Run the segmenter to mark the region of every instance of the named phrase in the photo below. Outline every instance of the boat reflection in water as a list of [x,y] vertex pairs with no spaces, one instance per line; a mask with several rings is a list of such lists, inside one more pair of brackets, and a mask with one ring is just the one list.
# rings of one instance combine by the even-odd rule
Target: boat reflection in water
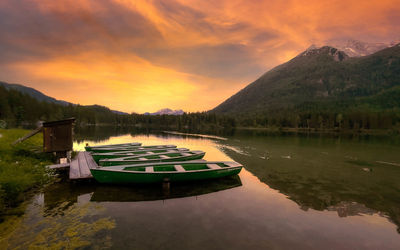
[[178,182],[169,184],[169,187],[158,185],[109,185],[99,184],[94,181],[83,183],[75,183],[62,182],[48,187],[44,192],[44,201],[45,211],[51,214],[60,210],[61,203],[64,209],[80,201],[80,199],[88,199],[93,202],[131,202],[150,201],[189,197],[194,197],[230,189],[241,186],[243,186],[239,176],[236,175],[217,179],[192,182]]

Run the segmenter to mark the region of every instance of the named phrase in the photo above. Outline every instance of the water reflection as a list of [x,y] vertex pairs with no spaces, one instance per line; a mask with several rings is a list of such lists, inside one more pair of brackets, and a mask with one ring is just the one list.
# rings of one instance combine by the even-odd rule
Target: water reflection
[[77,204],[69,205],[62,203],[55,207],[58,212],[49,214],[48,211],[43,211],[43,202],[42,195],[38,194],[35,198],[33,203],[28,206],[26,213],[20,225],[7,240],[5,249],[81,249],[89,247],[93,249],[104,249],[112,246],[112,239],[109,231],[115,228],[115,220],[106,215],[104,207],[89,203]]
[[[135,140],[149,144],[166,143],[172,143],[181,146],[206,151],[206,160],[228,160],[232,159],[243,164],[245,168],[270,187],[286,195],[290,199],[296,202],[302,210],[306,211],[310,208],[321,211],[338,211],[338,216],[364,214],[368,211],[388,217],[400,228],[400,174],[400,169],[397,165],[400,161],[398,153],[400,146],[399,137],[371,136],[367,135],[303,134],[296,135],[285,133],[278,134],[265,131],[249,130],[238,131],[232,136],[219,140],[217,136],[213,139],[196,138],[182,134],[166,134],[161,132],[147,131],[131,131],[129,135],[114,137],[110,137],[110,141],[118,143]],[[76,148],[83,147],[83,142],[74,144]],[[392,164],[382,164],[387,161]]]
[[[81,126],[83,127],[76,126],[74,130],[76,142],[80,142],[84,140],[89,140],[95,143],[103,142],[108,140],[112,137],[129,134],[133,136],[140,134],[144,135],[157,134],[163,134],[162,129],[153,129],[144,127],[124,126]],[[205,134],[217,136],[231,136],[235,134],[235,129],[210,129],[209,131],[193,130],[185,130],[183,134],[193,134],[191,135],[200,134]],[[175,132],[174,130],[170,132]]]
[[48,215],[55,215],[61,213],[65,209],[78,202],[79,198],[89,194],[89,200],[93,202],[130,202],[147,201],[164,200],[176,198],[190,197],[194,197],[221,191],[239,187],[242,185],[241,181],[239,176],[231,176],[216,180],[212,180],[187,183],[172,183],[168,189],[164,188],[160,185],[111,185],[97,184],[96,182],[74,183],[64,182],[52,185],[44,190],[44,202],[45,210]]
[[228,156],[246,166],[246,169],[258,177],[262,182],[284,194],[297,203],[302,210],[306,211],[310,208],[321,211],[326,210],[330,211],[335,210],[341,217],[354,215],[375,213],[387,217],[397,225],[400,232],[400,170],[396,165],[382,164],[382,160],[393,163],[400,162],[398,144],[385,144],[378,140],[362,140],[357,142],[353,140],[344,140],[340,138],[328,137],[253,137],[238,136],[233,140],[229,140],[220,147]]
[[[230,136],[222,136],[227,139],[195,137],[184,135],[142,131],[130,132],[116,129],[111,132],[95,131],[86,138],[83,132],[74,144],[75,150],[83,150],[85,143],[103,144],[139,141],[145,144],[170,144],[205,151],[207,160],[236,160],[245,166],[239,176],[204,182],[172,184],[168,193],[159,186],[118,186],[98,185],[94,182],[82,183],[61,182],[45,189],[36,205],[32,204],[21,228],[12,240],[13,246],[17,246],[19,241],[26,248],[29,242],[37,244],[32,246],[46,246],[44,238],[54,245],[68,242],[70,236],[80,248],[148,249],[320,249],[328,247],[334,249],[400,249],[400,236],[396,231],[400,216],[400,170],[396,165],[384,164],[379,162],[400,163],[399,146],[393,138],[390,143],[375,137],[364,138],[310,135],[303,136],[281,135],[248,131]],[[82,238],[74,238],[81,222],[88,233],[82,232]],[[46,227],[52,228],[43,232]]]
[[[400,161],[397,153],[400,148],[399,137],[356,135],[313,134],[301,135],[271,133],[266,131],[249,130],[237,131],[234,136],[228,136],[228,140],[196,138],[182,134],[167,134],[160,132],[148,131],[130,131],[130,135],[111,137],[128,131],[119,128],[106,132],[107,128],[102,127],[101,131],[95,131],[91,137],[108,134],[111,142],[118,143],[130,141],[134,138],[139,141],[149,144],[166,143],[172,143],[185,147],[206,151],[206,160],[228,160],[232,159],[243,164],[245,168],[256,176],[270,187],[279,191],[298,204],[301,209],[330,210],[337,206],[342,207],[341,211],[349,211],[343,208],[343,203],[350,204],[354,202],[374,211],[381,211],[382,215],[388,216],[400,229],[400,184],[398,180],[400,176],[400,169],[396,166]],[[84,141],[75,144],[74,147],[83,149]],[[366,211],[363,207],[359,212]],[[385,164],[381,162],[388,162],[392,164]],[[105,143],[100,140],[99,144]]]
[[328,212],[329,211],[336,211],[339,217],[355,216],[359,216],[363,214],[371,215],[375,214],[379,214],[379,215],[384,217],[385,215],[381,212],[372,209],[365,206],[364,204],[360,204],[356,202],[346,202],[342,201],[337,204],[336,205],[327,207]]
[[77,142],[82,142],[80,141],[87,140],[96,143],[100,143],[108,140],[112,137],[119,136],[119,135],[140,134],[146,135],[150,134],[151,130],[144,128],[131,127],[131,126],[127,127],[115,126],[81,126],[83,127],[76,126],[74,129],[74,137]]

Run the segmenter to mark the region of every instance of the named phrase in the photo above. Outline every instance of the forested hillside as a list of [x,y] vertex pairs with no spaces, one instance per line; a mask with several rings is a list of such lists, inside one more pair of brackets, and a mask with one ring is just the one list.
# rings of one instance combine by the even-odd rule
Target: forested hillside
[[40,101],[43,101],[51,103],[55,103],[64,105],[68,105],[69,103],[65,101],[59,100],[56,99],[46,95],[39,91],[33,88],[18,84],[13,84],[0,81],[0,86],[1,86],[8,90],[10,89],[19,91],[20,92],[28,95]]
[[400,118],[400,44],[368,56],[356,58],[350,58],[343,52],[331,47],[323,47],[319,49],[307,50],[288,62],[273,69],[215,108],[212,112],[240,117],[237,122],[242,126],[273,126],[299,128],[312,128],[385,129],[399,126]]
[[115,114],[109,109],[105,107],[95,105],[91,106],[85,106],[69,104],[67,105],[56,102],[48,101],[47,99],[43,100],[39,100],[33,97],[29,94],[25,93],[13,88],[7,88],[4,86],[0,85],[0,119],[6,122],[10,126],[19,126],[25,124],[33,124],[39,121],[48,121],[61,119],[71,117],[76,117],[80,123],[87,124],[114,122],[118,121],[119,116]]
[[161,129],[188,129],[194,131],[213,131],[224,128],[231,128],[235,126],[235,122],[233,118],[223,115],[218,116],[204,112],[179,115],[146,115],[118,113],[109,109],[109,108],[97,105],[86,106],[69,104],[65,105],[44,101],[40,101],[30,95],[11,88],[6,88],[0,85],[0,120],[4,127],[17,127],[25,125],[35,125],[37,121],[49,121],[75,117],[78,125],[105,125],[134,126]]

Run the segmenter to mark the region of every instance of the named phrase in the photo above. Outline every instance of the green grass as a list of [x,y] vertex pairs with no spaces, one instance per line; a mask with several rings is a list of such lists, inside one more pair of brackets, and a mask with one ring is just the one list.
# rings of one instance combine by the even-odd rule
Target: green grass
[[51,164],[52,156],[41,152],[42,148],[42,135],[41,133],[34,136],[25,141],[14,146],[11,145],[12,142],[28,133],[28,130],[16,129],[0,129],[0,212],[0,216],[7,215],[15,213],[14,208],[26,199],[26,192],[36,187],[40,187],[47,183],[51,180],[48,170],[46,170],[45,166]]

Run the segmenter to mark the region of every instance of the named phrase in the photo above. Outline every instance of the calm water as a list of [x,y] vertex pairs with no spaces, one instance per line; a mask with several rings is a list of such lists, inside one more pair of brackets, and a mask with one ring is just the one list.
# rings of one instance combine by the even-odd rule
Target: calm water
[[136,141],[145,144],[169,144],[205,151],[207,160],[236,160],[245,166],[239,176],[204,182],[172,184],[170,190],[163,189],[161,185],[145,186],[115,186],[99,185],[94,182],[78,183],[60,182],[49,187],[35,197],[28,207],[26,214],[9,242],[10,248],[45,247],[109,248],[116,249],[327,249],[400,249],[400,144],[396,138],[372,137],[355,137],[287,135],[275,135],[252,132],[216,138],[159,133],[146,134],[114,130],[110,131],[93,130],[77,132],[78,141],[74,145],[75,150],[82,150],[86,142],[92,145],[129,142]]

